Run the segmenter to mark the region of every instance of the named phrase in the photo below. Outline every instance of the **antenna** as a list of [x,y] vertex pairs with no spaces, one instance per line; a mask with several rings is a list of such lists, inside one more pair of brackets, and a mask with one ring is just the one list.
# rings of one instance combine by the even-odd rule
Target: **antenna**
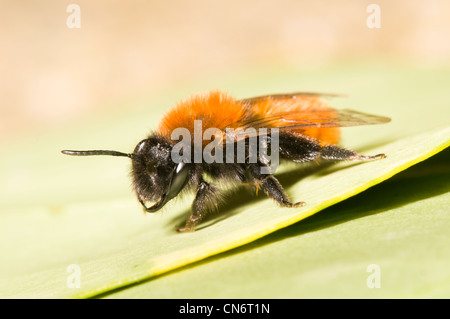
[[129,154],[116,151],[106,150],[91,150],[85,151],[67,150],[63,150],[60,152],[66,155],[77,156],[89,156],[102,155],[117,156],[128,157],[132,159],[136,159],[136,154]]

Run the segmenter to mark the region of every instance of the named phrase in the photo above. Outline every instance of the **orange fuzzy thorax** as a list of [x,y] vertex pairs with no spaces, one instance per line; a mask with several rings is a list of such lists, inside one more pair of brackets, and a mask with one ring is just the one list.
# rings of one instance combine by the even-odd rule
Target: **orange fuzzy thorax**
[[220,130],[224,130],[228,127],[236,127],[232,124],[240,122],[246,115],[246,110],[240,102],[224,93],[217,91],[214,91],[203,94],[195,95],[179,103],[166,114],[161,121],[159,127],[159,133],[170,139],[172,131],[177,128],[187,128],[192,135],[194,132],[194,120],[202,120],[202,125],[203,131],[209,128],[216,128]]

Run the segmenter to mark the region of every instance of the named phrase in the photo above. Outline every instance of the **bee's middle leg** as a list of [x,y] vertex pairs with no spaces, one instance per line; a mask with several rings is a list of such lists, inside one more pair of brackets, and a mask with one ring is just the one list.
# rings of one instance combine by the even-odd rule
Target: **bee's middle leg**
[[254,180],[254,182],[258,187],[262,189],[267,196],[275,200],[280,206],[289,207],[298,207],[306,204],[303,202],[292,203],[286,193],[281,184],[273,175],[269,174],[265,174],[261,173],[261,166],[257,164],[250,164],[249,168]]

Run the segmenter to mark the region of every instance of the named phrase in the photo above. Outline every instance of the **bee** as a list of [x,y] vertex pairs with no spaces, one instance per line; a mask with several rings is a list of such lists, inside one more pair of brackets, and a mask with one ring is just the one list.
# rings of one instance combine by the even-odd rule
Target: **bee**
[[[390,121],[388,117],[373,115],[346,109],[340,110],[330,107],[324,98],[336,96],[332,94],[306,93],[273,94],[239,100],[222,91],[212,91],[192,96],[180,102],[163,116],[157,129],[146,138],[139,142],[131,154],[108,150],[93,150],[85,151],[63,150],[62,154],[78,156],[100,155],[121,156],[130,158],[132,163],[131,173],[134,189],[138,200],[146,212],[155,212],[159,210],[184,190],[194,190],[195,194],[190,213],[183,227],[175,227],[180,232],[191,232],[211,212],[215,210],[224,192],[221,182],[227,182],[233,185],[244,184],[252,184],[260,189],[280,206],[293,208],[303,206],[305,202],[292,202],[278,180],[270,169],[263,173],[263,168],[270,168],[267,159],[259,153],[261,148],[257,148],[256,153],[250,149],[252,137],[265,138],[265,147],[276,145],[276,154],[283,160],[302,163],[319,159],[335,161],[352,160],[368,161],[385,158],[385,154],[366,156],[337,145],[340,138],[340,127],[386,123]],[[200,146],[194,144],[199,141],[195,135],[198,131],[195,126],[195,121],[201,121],[203,129],[214,128],[214,141],[220,141],[214,145],[226,145],[227,148],[242,145],[245,154],[239,162],[237,154],[216,153],[221,161],[193,160],[194,150],[206,151],[207,146],[205,142],[200,140]],[[173,160],[174,149],[181,143],[175,133],[180,128],[194,136],[183,143],[184,148],[180,148],[183,160]]]

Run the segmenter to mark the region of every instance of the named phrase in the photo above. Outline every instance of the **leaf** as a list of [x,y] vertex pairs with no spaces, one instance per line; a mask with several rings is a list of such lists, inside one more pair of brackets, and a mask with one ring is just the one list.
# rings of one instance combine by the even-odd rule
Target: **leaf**
[[[279,208],[268,199],[252,200],[250,195],[237,194],[238,204],[231,203],[222,208],[223,220],[215,221],[193,233],[179,234],[174,231],[174,225],[183,220],[188,211],[186,204],[180,203],[172,207],[170,214],[151,214],[144,216],[136,214],[137,206],[132,200],[119,200],[68,205],[57,209],[46,207],[19,209],[2,215],[1,228],[2,255],[8,257],[8,262],[17,265],[14,269],[2,269],[2,297],[90,297],[121,287],[139,282],[227,250],[238,247],[299,221],[325,208],[354,195],[435,154],[450,145],[450,127],[404,138],[370,150],[371,155],[384,152],[389,156],[383,160],[359,164],[342,163],[322,168],[315,174],[305,176],[294,171],[285,173],[280,179],[289,186],[288,190],[293,198],[307,201],[307,206],[296,209]],[[78,265],[81,273],[81,288],[67,288],[67,278],[72,274],[67,272],[67,267],[72,264]],[[21,232],[10,225],[20,225]],[[40,261],[35,264],[27,264],[31,261]]]
[[[0,253],[3,261],[0,266],[0,297],[91,297],[153,278],[197,261],[244,245],[353,195],[437,153],[448,145],[448,69],[417,69],[394,65],[366,63],[358,65],[342,65],[322,70],[300,72],[291,68],[266,70],[264,76],[255,76],[253,72],[236,77],[234,72],[216,79],[210,77],[204,82],[191,82],[191,87],[168,91],[164,94],[153,92],[139,101],[127,101],[113,110],[81,119],[79,124],[51,130],[46,134],[32,131],[23,137],[12,138],[2,145],[3,154],[0,158]],[[221,209],[221,214],[201,225],[201,229],[192,234],[176,234],[173,225],[182,223],[189,211],[191,197],[178,201],[161,214],[143,214],[126,179],[129,162],[114,158],[67,158],[60,154],[61,149],[101,148],[128,151],[152,128],[156,127],[158,118],[177,100],[190,93],[216,87],[228,89],[239,98],[279,92],[308,91],[346,93],[351,98],[331,100],[333,106],[392,117],[392,123],[380,126],[343,129],[343,145],[366,154],[387,153],[389,158],[376,162],[313,166],[285,167],[278,173],[292,199],[306,201],[308,206],[294,210],[279,208],[271,201],[240,188]],[[335,253],[342,253],[350,239],[330,236],[326,240],[340,246]],[[81,288],[70,288],[75,269],[71,265],[79,266]],[[315,259],[313,242],[307,241],[303,253]],[[439,244],[432,254],[422,256],[439,261],[438,251],[447,252]],[[447,209],[448,199],[435,197],[436,203]],[[386,262],[395,264],[397,255],[385,255]],[[340,287],[345,287],[345,275],[343,281],[327,281]],[[372,200],[365,198],[368,206],[375,206],[380,200]],[[254,273],[267,274],[263,264]],[[344,254],[347,263],[358,256]],[[442,292],[448,286],[443,277]],[[345,260],[336,260],[335,267]],[[190,287],[193,296],[197,287]],[[322,287],[328,284],[325,276]],[[406,291],[410,283],[404,281]],[[293,229],[302,222],[284,230]],[[428,244],[437,238],[431,236]],[[297,292],[301,287],[293,287]],[[410,247],[404,242],[405,249]]]
[[[302,221],[244,246],[170,273],[131,287],[113,292],[105,297],[112,298],[220,298],[224,299],[233,298],[448,298],[450,294],[450,250],[448,246],[450,235],[449,205],[450,201],[450,147],[437,155],[356,196],[342,202]],[[375,274],[375,268],[379,273],[379,289],[370,278]]]

